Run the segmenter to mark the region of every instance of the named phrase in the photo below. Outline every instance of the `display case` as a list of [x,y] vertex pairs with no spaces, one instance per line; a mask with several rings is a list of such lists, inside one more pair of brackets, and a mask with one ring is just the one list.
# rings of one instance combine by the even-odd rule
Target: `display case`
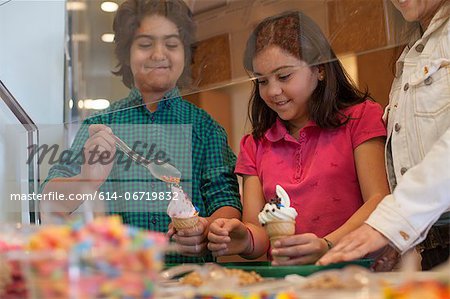
[[[288,11],[301,11],[299,19],[311,19],[321,30],[334,53],[321,60],[292,66],[316,71],[321,66],[338,61],[350,80],[361,92],[367,88],[372,98],[383,108],[387,105],[397,57],[416,24],[408,25],[388,0],[184,0],[192,11],[197,31],[187,48],[192,49],[192,58],[182,66],[190,69],[189,80],[175,91],[173,81],[155,106],[169,109],[173,98],[191,108],[215,129],[208,132],[194,121],[184,121],[182,112],[171,119],[155,120],[159,111],[148,109],[154,102],[145,102],[140,90],[127,88],[120,78],[112,73],[117,70],[114,39],[110,37],[115,12],[102,10],[102,0],[45,1],[49,6],[36,5],[36,1],[6,1],[0,4],[0,34],[4,33],[4,16],[20,11],[40,15],[53,8],[57,15],[49,15],[46,27],[27,25],[23,30],[38,28],[36,33],[23,38],[16,26],[12,26],[9,44],[20,45],[19,37],[29,51],[39,40],[41,53],[57,43],[47,32],[56,27],[59,46],[43,57],[58,57],[60,64],[37,65],[34,72],[27,73],[30,63],[26,62],[24,71],[14,65],[8,74],[3,67],[5,43],[0,46],[0,236],[0,241],[10,242],[11,234],[18,235],[15,223],[43,224],[32,228],[46,233],[39,242],[50,245],[45,255],[27,256],[28,249],[20,248],[17,255],[1,254],[0,258],[9,258],[14,262],[25,260],[31,292],[37,298],[54,298],[57,293],[63,298],[103,298],[124,290],[141,298],[135,291],[141,289],[150,297],[154,288],[162,293],[158,298],[180,298],[183,293],[179,275],[161,281],[162,253],[169,253],[165,261],[168,272],[186,260],[196,266],[207,286],[205,292],[197,286],[189,287],[190,298],[231,297],[226,292],[234,292],[228,271],[211,269],[209,261],[217,261],[226,269],[252,271],[268,279],[253,289],[255,296],[266,296],[271,283],[281,283],[275,291],[281,293],[287,291],[302,298],[385,298],[385,276],[378,276],[367,269],[374,263],[372,259],[351,261],[364,268],[341,270],[347,263],[324,266],[304,265],[280,267],[269,265],[264,252],[257,262],[245,263],[237,256],[213,258],[209,251],[197,259],[179,255],[180,246],[155,246],[151,256],[144,254],[142,259],[156,266],[134,260],[142,251],[118,250],[116,239],[108,249],[77,256],[74,263],[67,247],[61,260],[53,248],[74,243],[63,236],[74,236],[86,222],[92,223],[106,214],[131,225],[130,234],[136,235],[135,227],[167,233],[169,225],[179,222],[190,228],[222,207],[221,188],[226,185],[211,179],[220,170],[204,167],[204,161],[224,158],[211,149],[216,145],[228,153],[227,177],[233,184],[230,206],[238,207],[239,196],[244,194],[234,175],[234,166],[242,138],[251,132],[249,117],[252,95],[262,83],[259,79],[283,75],[278,71],[286,66],[271,69],[262,75],[244,67],[245,48],[252,31],[264,18]],[[320,175],[318,181],[304,186],[301,175],[293,183],[281,176],[298,166],[305,153],[300,150],[291,155],[278,154],[278,165],[268,163],[264,170],[272,176],[256,195],[258,204],[278,200],[265,192],[278,184],[290,185],[292,203],[325,200],[323,206],[315,202],[317,210],[305,212],[298,204],[298,228],[308,221],[317,223],[308,231],[320,237],[327,235],[313,230],[327,226],[331,217],[345,215],[347,205],[341,204],[328,183],[343,180],[351,181],[357,192],[361,191],[357,175],[347,177],[347,170],[353,170],[355,150],[352,139],[348,149],[347,168],[335,170],[332,178]],[[83,155],[91,124],[107,124],[116,138],[110,149],[122,156],[106,157],[109,172],[101,178],[80,177],[82,162],[74,161]],[[325,270],[336,270],[318,280],[326,286],[309,294],[301,286],[309,276]],[[168,205],[173,202],[174,190],[182,195],[190,214],[184,217],[170,215]],[[302,196],[303,190],[317,187],[321,178],[327,196]],[[302,146],[308,142],[291,132],[287,126],[283,137]],[[338,167],[334,159],[344,152],[320,156],[331,160],[315,169]],[[175,169],[182,176],[172,177],[161,173],[165,163]],[[42,68],[59,69],[48,77],[34,79]],[[389,291],[396,295],[401,275],[396,273]],[[46,124],[49,109],[54,107],[59,116]],[[345,281],[346,276],[357,276],[362,283],[354,289],[353,280]],[[57,191],[42,192],[42,188],[52,178],[53,188]],[[210,133],[218,131],[224,136],[220,141],[209,139]],[[106,267],[109,263],[124,266],[122,275],[117,275],[117,268]],[[296,159],[292,169],[282,163],[292,157]],[[51,196],[47,206],[40,200],[42,193]],[[92,189],[83,187],[96,180],[101,182]],[[120,235],[114,225],[107,237]],[[236,296],[249,295],[249,289],[242,288]],[[279,97],[277,106],[292,100]],[[35,97],[37,85],[46,91]],[[308,153],[314,156],[323,149],[318,147]],[[26,98],[17,94],[24,89],[30,96]],[[380,108],[377,126],[383,127]],[[60,17],[60,24],[52,25],[55,16]],[[59,222],[55,230],[45,224]],[[204,109],[211,117],[197,111],[197,107]],[[57,91],[47,98],[47,89]],[[382,127],[374,138],[385,134]],[[339,146],[327,139],[327,146]],[[330,280],[338,283],[327,288]],[[107,227],[100,222],[101,233]],[[307,59],[294,57],[298,63]],[[7,85],[14,78],[14,88]],[[97,235],[88,241],[101,240]],[[363,201],[358,199],[355,211]],[[116,278],[127,278],[118,284]],[[206,195],[208,187],[215,190]],[[20,60],[13,56],[10,63]],[[349,115],[347,120],[359,120]],[[444,286],[448,291],[448,276]],[[39,37],[29,42],[32,35]],[[138,245],[146,244],[139,238]],[[110,270],[106,275],[99,270]],[[25,20],[34,20],[26,14]],[[303,119],[311,117],[304,112]]]
[[[387,104],[390,85],[393,78],[392,63],[395,58],[397,46],[403,44],[404,29],[395,24],[401,17],[387,0],[363,1],[318,1],[314,0],[278,1],[250,1],[186,1],[193,11],[197,32],[192,44],[193,52],[190,83],[181,89],[182,97],[207,111],[226,130],[231,148],[237,155],[240,139],[250,130],[246,112],[251,92],[253,77],[248,75],[242,64],[246,40],[257,23],[268,16],[288,10],[299,10],[314,20],[325,34],[337,56],[351,78],[360,89],[368,88],[373,98],[383,106]],[[39,222],[39,204],[35,201],[10,201],[11,194],[32,194],[38,192],[38,186],[47,177],[50,164],[47,160],[40,163],[31,157],[34,150],[39,148],[39,143],[50,145],[57,144],[63,149],[69,148],[83,120],[95,113],[101,115],[103,109],[127,95],[128,90],[112,72],[116,69],[117,62],[114,56],[114,44],[101,41],[100,36],[111,31],[114,13],[101,11],[101,1],[67,1],[65,9],[64,84],[59,101],[64,102],[61,118],[63,122],[54,126],[34,123],[19,104],[33,99],[15,99],[3,82],[1,88],[1,112],[4,116],[1,121],[2,137],[0,152],[3,162],[0,168],[3,211],[12,210],[3,217],[12,217],[14,221]]]

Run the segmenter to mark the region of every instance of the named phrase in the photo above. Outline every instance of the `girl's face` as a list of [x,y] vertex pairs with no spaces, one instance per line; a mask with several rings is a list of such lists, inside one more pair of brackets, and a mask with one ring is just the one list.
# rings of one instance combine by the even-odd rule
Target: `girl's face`
[[390,0],[394,5],[402,14],[406,21],[412,22],[415,21],[419,21],[423,27],[426,27],[431,19],[433,14],[437,8],[442,2],[447,0]]
[[184,67],[184,48],[176,25],[168,19],[159,15],[146,16],[142,21],[140,26],[136,31],[130,50],[130,65],[134,78],[135,87],[144,92],[153,92],[164,93],[175,87],[177,82],[183,71]]
[[319,69],[316,67],[309,67],[304,61],[300,60],[277,46],[273,45],[268,47],[257,54],[253,61],[254,75],[258,77],[257,81],[260,94],[266,105],[278,114],[281,119],[286,121],[291,125],[295,127],[302,127],[309,118],[308,113],[308,102],[318,83]]

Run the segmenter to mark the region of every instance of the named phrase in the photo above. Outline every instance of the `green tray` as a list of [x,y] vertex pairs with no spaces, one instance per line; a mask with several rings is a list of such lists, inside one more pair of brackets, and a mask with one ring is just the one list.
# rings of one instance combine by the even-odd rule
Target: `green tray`
[[316,272],[329,269],[339,269],[344,267],[348,265],[358,265],[367,268],[369,268],[374,261],[371,259],[363,259],[359,260],[355,260],[355,261],[331,264],[327,266],[305,265],[293,266],[271,266],[269,262],[255,262],[225,263],[219,265],[229,268],[233,268],[248,271],[255,271],[263,277],[268,277],[281,278],[287,275],[291,274],[295,274],[303,276],[307,276]]
[[[344,267],[348,265],[358,265],[367,268],[369,268],[373,262],[373,259],[362,259],[358,260],[347,262],[332,264],[325,266],[306,265],[294,266],[271,266],[269,262],[247,262],[225,263],[219,263],[219,265],[227,268],[240,269],[246,271],[254,271],[259,274],[263,277],[268,277],[281,278],[287,275],[292,274],[296,274],[302,276],[307,276],[316,272],[325,270],[330,269],[339,269]],[[166,264],[166,267],[168,268],[178,265],[176,264]]]

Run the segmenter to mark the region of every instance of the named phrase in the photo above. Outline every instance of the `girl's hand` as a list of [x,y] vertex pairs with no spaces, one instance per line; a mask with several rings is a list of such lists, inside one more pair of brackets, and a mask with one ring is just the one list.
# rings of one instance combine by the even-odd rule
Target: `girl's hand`
[[212,252],[213,256],[219,256],[250,253],[252,244],[249,237],[249,233],[246,225],[237,219],[230,219],[218,218],[210,225],[208,237],[209,242],[208,245],[208,249]]
[[178,245],[178,249],[182,255],[199,257],[205,255],[207,251],[208,220],[205,218],[199,217],[199,221],[195,227],[187,229],[177,230],[174,228],[172,223],[169,224],[169,230],[167,234],[169,238],[172,238]]
[[361,258],[372,252],[376,251],[386,246],[389,242],[387,238],[367,224],[364,224],[341,239],[335,247],[334,247],[315,264],[320,265],[327,265],[331,263],[335,263],[344,261],[348,261]]
[[289,257],[287,260],[275,260],[271,263],[274,265],[286,265],[309,264],[315,263],[321,256],[327,252],[328,248],[327,242],[323,239],[318,237],[315,234],[309,233],[286,237],[276,241],[274,244],[271,252],[272,256]]

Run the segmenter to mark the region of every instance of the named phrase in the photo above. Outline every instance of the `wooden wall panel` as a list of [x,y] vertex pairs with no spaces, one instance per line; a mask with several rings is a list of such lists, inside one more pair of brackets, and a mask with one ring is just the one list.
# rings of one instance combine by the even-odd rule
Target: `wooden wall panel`
[[386,49],[357,56],[358,74],[358,80],[360,88],[363,89],[367,86],[374,99],[384,107],[387,105],[389,98],[389,93],[392,82],[394,78],[394,74],[392,66],[396,55],[395,49]]
[[192,68],[193,87],[201,87],[231,80],[231,62],[230,55],[229,34],[223,34],[196,43],[195,45],[196,49],[194,53]]
[[387,45],[386,21],[383,0],[332,0],[327,3],[328,19],[329,39],[335,52],[339,54],[352,53],[356,55],[358,76],[357,80],[359,88],[363,90],[367,88],[375,100],[380,103],[383,107],[387,105],[389,93],[393,78],[392,66],[395,59],[395,49],[385,49]]
[[327,3],[328,19],[329,39],[335,52],[339,54],[351,52],[356,53],[376,49],[387,45],[386,29],[384,13],[383,0],[332,0]]

